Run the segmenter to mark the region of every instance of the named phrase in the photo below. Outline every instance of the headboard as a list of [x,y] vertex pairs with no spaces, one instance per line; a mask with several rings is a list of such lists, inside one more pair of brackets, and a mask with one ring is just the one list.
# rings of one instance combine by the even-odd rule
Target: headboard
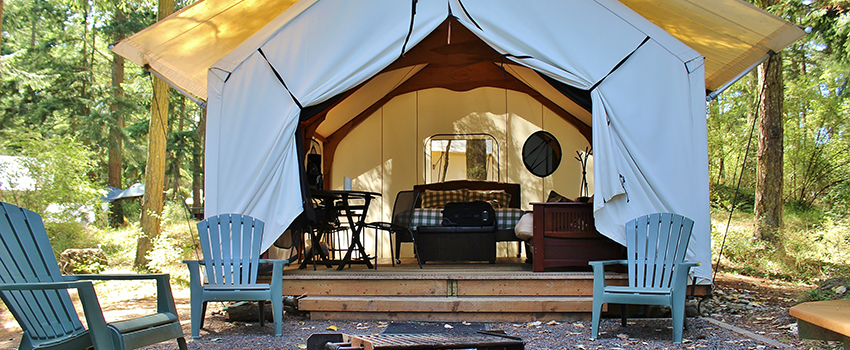
[[[443,190],[462,189],[464,188],[474,190],[503,190],[512,196],[508,207],[513,208],[521,208],[522,204],[521,195],[521,185],[514,183],[505,183],[489,181],[473,180],[454,180],[450,181],[427,184],[414,185],[414,192],[419,193],[425,190]],[[421,204],[417,202],[417,207]]]

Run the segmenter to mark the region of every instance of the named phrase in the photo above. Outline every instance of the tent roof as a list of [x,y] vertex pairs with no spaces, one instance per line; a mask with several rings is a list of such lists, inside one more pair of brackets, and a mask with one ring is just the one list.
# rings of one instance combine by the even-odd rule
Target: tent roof
[[[111,49],[116,53],[142,66],[146,65],[173,84],[202,99],[207,99],[207,70],[215,63],[294,4],[297,0],[200,0],[117,44]],[[798,27],[740,0],[621,0],[621,2],[706,57],[706,88],[713,91],[719,88],[756,63],[770,51],[779,51],[806,34]]]

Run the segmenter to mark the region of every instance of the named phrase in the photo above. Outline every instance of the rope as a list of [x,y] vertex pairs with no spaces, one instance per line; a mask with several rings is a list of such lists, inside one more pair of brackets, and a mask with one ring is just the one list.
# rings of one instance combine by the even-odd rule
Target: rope
[[[750,133],[743,161],[741,164],[741,171],[739,175],[729,215],[720,250],[715,265],[714,272],[712,280],[715,280],[719,267],[729,230],[731,224],[731,220],[736,206],[743,173],[746,167],[746,162],[750,150],[756,122],[758,120],[759,112],[758,106],[762,101],[766,84],[763,84],[759,92],[756,105],[757,107],[755,115],[753,119]],[[769,65],[771,61],[767,60],[765,64]]]

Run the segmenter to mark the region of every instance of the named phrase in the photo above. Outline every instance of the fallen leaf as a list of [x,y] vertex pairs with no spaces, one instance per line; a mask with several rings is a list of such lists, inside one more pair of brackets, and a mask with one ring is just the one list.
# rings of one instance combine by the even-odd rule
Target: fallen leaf
[[307,349],[307,345],[305,344],[299,344],[296,346],[300,349]]
[[629,338],[629,336],[625,334],[618,334],[617,337],[618,338],[622,340],[628,340]]
[[339,328],[334,325],[331,325],[326,328],[328,330],[337,331],[338,329]]
[[453,329],[454,327],[449,324],[444,324],[444,328],[447,329]]
[[585,328],[585,326],[583,324],[579,323],[573,323],[572,326],[580,328]]
[[546,324],[551,326],[554,325],[559,325],[560,323],[554,320],[552,320],[546,323]]

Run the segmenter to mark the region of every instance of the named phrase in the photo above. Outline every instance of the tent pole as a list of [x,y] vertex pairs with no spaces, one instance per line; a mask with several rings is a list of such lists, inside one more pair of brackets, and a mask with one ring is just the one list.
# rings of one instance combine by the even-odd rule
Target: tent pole
[[718,89],[710,93],[706,97],[706,102],[710,102],[718,96],[733,84],[739,80],[766,60],[771,56],[776,53],[770,49],[767,54],[734,78]]
[[149,65],[145,65],[144,70],[154,75],[161,80],[166,82],[169,86],[176,90],[191,100],[197,105],[201,108],[206,108],[206,102],[196,97],[192,94],[185,90],[181,88],[157,72],[155,70],[151,69]]

